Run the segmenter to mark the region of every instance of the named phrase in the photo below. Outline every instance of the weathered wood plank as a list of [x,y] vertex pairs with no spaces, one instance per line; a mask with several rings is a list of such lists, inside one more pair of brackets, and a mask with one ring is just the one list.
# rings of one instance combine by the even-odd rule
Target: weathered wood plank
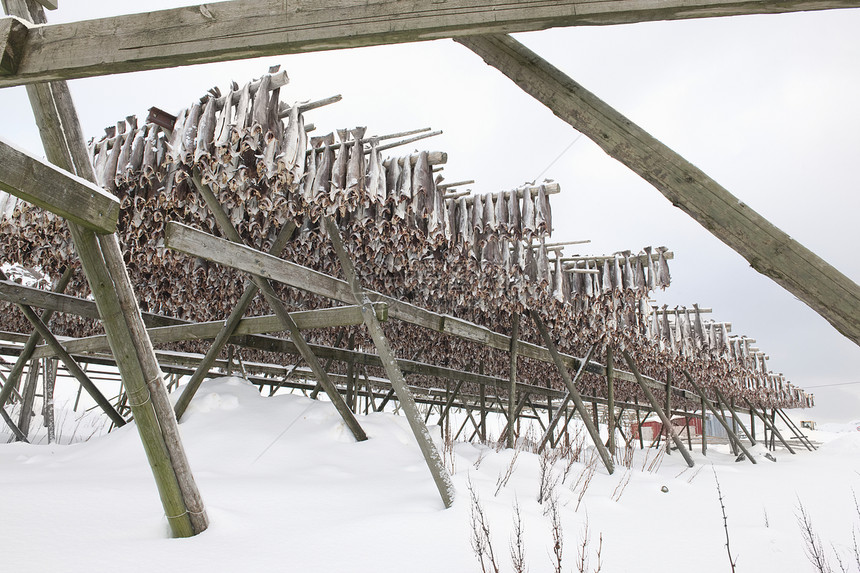
[[671,412],[664,412],[660,405],[647,385],[641,377],[630,354],[626,350],[622,350],[622,354],[630,369],[634,374],[640,387],[654,410],[660,418],[667,433],[671,438],[687,463],[689,467],[693,467],[695,463],[675,430],[670,420]]
[[113,233],[116,229],[119,212],[119,200],[96,185],[33,156],[0,139],[0,189],[26,201],[34,204],[97,233]]
[[[174,536],[185,537],[203,531],[208,525],[206,514],[178,435],[176,420],[170,416],[159,416],[157,409],[168,401],[152,348],[148,341],[115,234],[100,235],[101,240],[90,230],[69,220],[69,229],[113,348],[113,352],[127,388],[137,427],[158,488],[163,507]],[[94,183],[95,179],[74,104],[65,81],[47,84],[27,85],[27,91],[48,159],[53,163]],[[44,23],[44,15],[32,0],[4,0],[4,5],[11,14]]]
[[[363,324],[361,313],[358,305],[289,313],[300,330],[340,326],[350,326]],[[206,340],[215,338],[223,327],[224,321],[201,322],[149,328],[147,331],[153,344],[161,344],[193,340]],[[284,331],[284,327],[276,315],[243,318],[238,324],[232,335],[235,337],[254,334],[265,334]],[[106,335],[94,336],[62,341],[63,348],[70,353],[88,353],[109,351],[110,347]],[[379,319],[384,321],[387,316],[387,304],[375,302],[374,307]],[[55,353],[48,346],[40,346],[32,355],[37,358],[51,356]]]
[[754,269],[772,279],[830,322],[835,328],[856,344],[860,341],[860,286],[765,219],[696,167],[536,54],[509,36],[495,35],[457,39],[547,107],[560,118],[591,139],[606,152],[649,182],[668,199],[747,260]]
[[487,34],[531,31],[563,26],[621,24],[637,22],[858,7],[856,0],[789,0],[783,1],[743,0],[513,0],[502,3],[492,0],[450,0],[430,3],[413,0],[380,0],[370,3],[363,0],[236,0],[38,27],[31,30],[16,74],[0,78],[0,87],[60,79],[68,79],[256,57]]
[[338,228],[331,218],[324,216],[321,220],[329,236],[355,302],[360,305],[365,326],[369,332],[379,355],[382,365],[397,396],[402,409],[446,508],[452,507],[455,496],[455,488],[426,425],[421,420],[414,398],[408,388],[402,373],[397,363],[397,358],[386,337],[372,307],[371,300],[358,281],[352,261],[346,252]]
[[27,25],[21,20],[17,18],[12,17],[0,19],[0,76],[13,74],[17,72],[18,64],[22,54],[23,45],[27,35]]

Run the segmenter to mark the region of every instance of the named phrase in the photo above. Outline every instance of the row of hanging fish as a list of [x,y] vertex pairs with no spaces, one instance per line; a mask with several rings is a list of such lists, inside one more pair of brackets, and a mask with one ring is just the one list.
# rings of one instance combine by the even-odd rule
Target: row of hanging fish
[[[98,180],[121,198],[119,233],[129,274],[143,309],[195,321],[223,319],[241,295],[245,284],[241,274],[163,248],[163,231],[166,220],[175,220],[217,233],[216,221],[192,184],[195,172],[211,187],[246,243],[268,252],[286,221],[294,220],[300,227],[281,257],[328,274],[339,275],[339,265],[318,217],[325,215],[335,218],[363,284],[368,288],[502,332],[509,330],[511,314],[536,309],[557,339],[561,351],[581,356],[592,345],[622,345],[635,350],[643,373],[656,376],[676,355],[706,384],[735,386],[758,370],[740,354],[722,363],[693,353],[665,353],[674,343],[652,335],[663,327],[654,324],[647,296],[651,291],[669,286],[668,251],[663,247],[602,257],[550,258],[547,241],[553,229],[550,195],[558,191],[557,184],[530,185],[499,193],[448,196],[432,170],[443,154],[419,152],[383,159],[380,142],[359,128],[316,138],[307,136],[302,104],[284,105],[279,100],[285,75],[275,74],[239,87],[234,84],[223,97],[216,89],[175,116],[164,113],[139,127],[134,117],[120,123],[90,148]],[[49,220],[42,210],[16,208],[12,230],[1,220],[3,250],[52,275],[73,257],[68,234],[60,220]],[[479,357],[489,373],[504,377],[508,366],[506,353],[444,337],[396,320],[385,327],[396,345],[409,355],[420,353],[423,361],[472,371]],[[329,306],[329,300],[281,287],[278,292],[290,309]],[[524,380],[558,380],[551,365],[523,358],[519,370]],[[86,334],[86,322],[56,318],[74,337]],[[322,330],[309,333],[311,341],[331,345],[337,343],[335,332]],[[582,387],[599,396],[605,391],[602,379],[586,375]],[[542,345],[539,334],[526,323],[521,330],[522,339]],[[85,296],[87,287],[81,277],[73,281],[68,293]],[[639,390],[619,382],[617,396],[633,399]],[[256,315],[269,311],[259,297],[249,312]],[[702,325],[702,337],[671,339],[705,341],[713,327]],[[181,349],[194,350],[197,343],[186,343]]]

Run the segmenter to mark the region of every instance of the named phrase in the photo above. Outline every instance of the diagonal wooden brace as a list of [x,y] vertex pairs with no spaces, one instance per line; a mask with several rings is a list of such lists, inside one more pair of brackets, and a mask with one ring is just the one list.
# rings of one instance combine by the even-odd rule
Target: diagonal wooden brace
[[441,457],[430,435],[426,425],[422,421],[414,399],[406,384],[395,355],[374,312],[370,299],[358,281],[353,264],[344,247],[338,227],[329,217],[323,217],[322,222],[332,243],[356,303],[361,306],[364,322],[374,342],[383,366],[401,405],[446,508],[451,507],[455,496],[455,489],[450,476],[445,468]]

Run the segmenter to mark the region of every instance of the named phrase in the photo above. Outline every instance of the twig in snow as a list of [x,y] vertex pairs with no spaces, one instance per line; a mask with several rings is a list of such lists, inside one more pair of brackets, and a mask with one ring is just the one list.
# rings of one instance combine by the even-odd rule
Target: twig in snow
[[515,501],[514,510],[514,536],[510,543],[510,552],[512,564],[515,573],[526,573],[527,569],[525,564],[524,545],[522,522],[519,504]]
[[732,572],[735,572],[735,566],[737,561],[737,557],[733,558],[730,549],[730,544],[729,531],[727,523],[727,517],[725,509],[724,500],[722,495],[720,486],[715,469],[712,468],[714,474],[718,496],[722,513],[724,529],[726,536],[726,542],[725,544],[731,568]]
[[499,573],[499,568],[495,559],[488,522],[485,515],[476,492],[470,479],[467,483],[471,502],[471,522],[472,534],[470,539],[472,548],[479,561],[482,573]]
[[[589,554],[590,537],[588,516],[586,516],[580,545],[578,548],[578,559],[577,564],[579,573],[588,573],[590,559]],[[593,573],[599,573],[602,568],[602,546],[603,542],[602,533],[599,533],[599,544],[596,553],[596,557],[597,563]]]
[[515,449],[510,462],[505,472],[504,473],[500,473],[497,479],[497,488],[494,494],[494,498],[498,495],[501,489],[506,486],[516,468],[516,463],[520,450],[519,448]]
[[549,513],[551,525],[553,541],[553,564],[555,573],[562,573],[563,551],[563,533],[558,505],[558,497],[555,496],[549,499]]
[[807,557],[819,573],[831,573],[832,569],[826,557],[820,537],[815,531],[810,517],[799,498],[798,499],[797,513],[795,515],[804,543],[804,547]]
[[537,500],[540,505],[551,496],[555,489],[559,481],[559,476],[553,471],[553,467],[557,459],[558,455],[545,448],[540,454],[539,463],[539,490]]

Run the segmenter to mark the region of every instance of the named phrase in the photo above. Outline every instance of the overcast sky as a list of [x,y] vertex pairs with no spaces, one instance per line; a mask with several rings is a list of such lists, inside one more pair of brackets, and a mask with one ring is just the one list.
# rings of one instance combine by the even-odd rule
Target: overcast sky
[[[362,124],[377,134],[422,127],[444,130],[443,135],[423,143],[422,148],[449,152],[446,180],[475,179],[478,193],[508,189],[541,176],[560,182],[563,194],[553,196],[554,239],[592,239],[592,244],[567,249],[567,253],[599,254],[663,244],[675,253],[672,287],[657,295],[660,304],[713,307],[711,318],[733,322],[733,333],[751,336],[770,357],[769,366],[815,394],[818,407],[808,415],[816,419],[860,419],[860,349],[788,292],[750,268],[746,261],[666,200],[659,192],[615,161],[461,45],[446,41],[278,57],[70,81],[85,133],[98,138],[104,128],[132,113],[142,117],[152,105],[174,112],[201,96],[210,87],[245,82],[278,63],[290,73],[291,85],[281,91],[282,100],[316,99],[341,93],[343,102],[307,114],[321,133]],[[860,201],[860,9],[795,14],[754,16],[555,30],[516,35],[518,39],[711,176],[733,194],[855,281],[859,282]],[[40,154],[41,147],[23,87],[0,90],[4,119],[1,137]],[[126,0],[74,2],[60,0],[61,9],[47,14],[51,23],[140,11],[140,3]],[[193,3],[149,0],[150,10]]]

